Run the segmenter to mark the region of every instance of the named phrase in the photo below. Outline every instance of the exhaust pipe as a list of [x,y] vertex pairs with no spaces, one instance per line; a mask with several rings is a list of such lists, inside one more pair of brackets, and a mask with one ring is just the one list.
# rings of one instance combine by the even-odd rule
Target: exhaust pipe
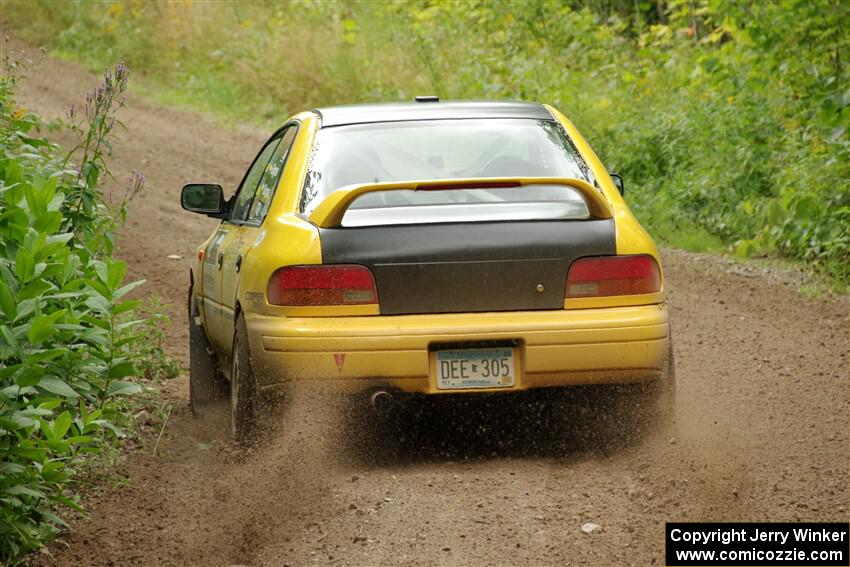
[[371,394],[369,399],[373,409],[380,413],[388,413],[393,407],[395,403],[394,397],[388,392],[384,390],[377,390]]

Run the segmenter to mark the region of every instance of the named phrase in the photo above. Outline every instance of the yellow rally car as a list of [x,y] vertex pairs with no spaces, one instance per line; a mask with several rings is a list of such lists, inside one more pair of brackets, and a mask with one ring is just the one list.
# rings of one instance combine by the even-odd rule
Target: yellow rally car
[[434,97],[420,97],[413,103],[353,105],[319,109],[295,115],[265,143],[232,198],[226,201],[219,185],[191,184],[182,189],[183,208],[222,220],[213,235],[199,247],[190,286],[191,398],[194,409],[208,402],[229,381],[233,433],[241,439],[250,434],[261,415],[263,395],[293,380],[321,380],[344,389],[368,390],[375,405],[387,406],[400,394],[463,395],[592,384],[635,383],[635,403],[654,415],[667,415],[675,386],[664,284],[656,246],[623,202],[620,176],[610,175],[574,126],[555,109],[539,104],[504,102],[441,102]]

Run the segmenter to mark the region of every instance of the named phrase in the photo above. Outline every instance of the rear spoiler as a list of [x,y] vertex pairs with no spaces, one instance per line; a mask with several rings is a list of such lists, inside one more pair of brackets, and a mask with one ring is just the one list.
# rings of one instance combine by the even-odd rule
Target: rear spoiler
[[529,178],[501,178],[452,179],[417,181],[407,181],[352,185],[336,190],[326,197],[310,215],[307,220],[320,228],[331,228],[340,226],[346,211],[354,200],[367,193],[398,190],[419,191],[470,189],[508,188],[532,185],[556,185],[567,186],[579,191],[585,199],[591,216],[600,219],[609,219],[614,217],[610,204],[600,190],[583,180],[571,178],[549,178],[545,177]]

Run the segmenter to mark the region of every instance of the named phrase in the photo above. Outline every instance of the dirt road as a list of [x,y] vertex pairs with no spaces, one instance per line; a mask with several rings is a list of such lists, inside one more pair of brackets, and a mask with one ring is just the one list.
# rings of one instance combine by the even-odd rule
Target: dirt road
[[[299,391],[282,419],[282,430],[264,447],[244,455],[228,444],[219,421],[195,421],[188,410],[185,376],[166,388],[176,404],[156,455],[151,443],[130,454],[111,479],[86,499],[91,518],[77,521],[37,564],[110,566],[267,565],[663,565],[664,521],[847,521],[850,516],[848,398],[848,304],[846,299],[817,300],[802,298],[788,277],[734,265],[722,259],[671,251],[665,254],[678,365],[677,426],[637,445],[624,447],[533,418],[524,423],[474,416],[468,420],[419,423],[402,432],[380,427],[364,406],[306,389]],[[211,181],[233,186],[264,138],[263,132],[232,133],[194,115],[161,108],[131,97],[124,118],[127,126],[112,160],[118,179],[125,179],[133,167],[144,170],[148,189],[135,201],[118,246],[133,276],[147,278],[147,290],[172,304],[171,351],[186,362],[185,301],[189,255],[212,228],[211,222],[179,210],[178,191],[185,181]],[[60,115],[98,81],[74,64],[47,60],[22,87],[21,102],[48,117]],[[581,532],[585,521],[602,527],[592,535]]]

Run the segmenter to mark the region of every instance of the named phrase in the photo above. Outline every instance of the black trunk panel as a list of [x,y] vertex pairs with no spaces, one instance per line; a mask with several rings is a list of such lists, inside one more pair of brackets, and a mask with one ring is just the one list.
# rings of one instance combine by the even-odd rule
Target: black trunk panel
[[382,315],[408,314],[559,309],[563,307],[565,281],[569,265],[578,257],[616,254],[614,220],[603,220],[444,224],[319,229],[324,264],[361,264],[370,268],[375,276]]

